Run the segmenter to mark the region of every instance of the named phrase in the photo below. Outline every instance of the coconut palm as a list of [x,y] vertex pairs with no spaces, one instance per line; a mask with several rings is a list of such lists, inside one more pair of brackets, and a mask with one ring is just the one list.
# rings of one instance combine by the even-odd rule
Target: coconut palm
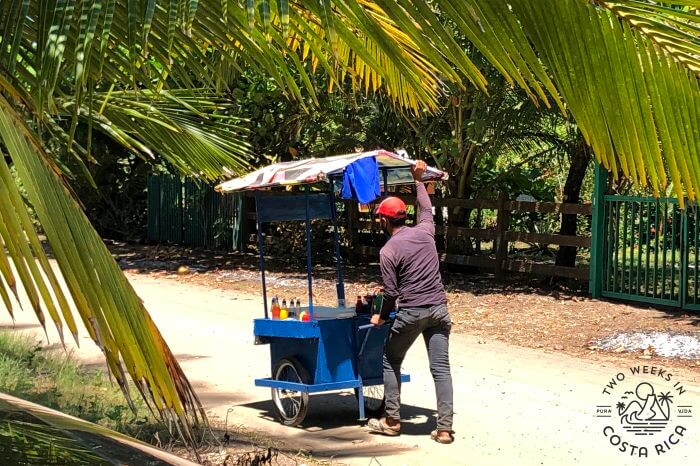
[[666,420],[670,419],[670,406],[673,402],[673,396],[669,390],[668,392],[664,393],[663,392],[659,395],[658,399],[658,403],[661,410],[662,410],[662,414]]
[[[670,180],[678,197],[694,199],[700,188],[698,85],[699,55],[697,0],[674,0],[672,5],[642,0],[526,0],[510,1],[476,0],[312,0],[301,2],[280,0],[189,0],[7,0],[0,2],[0,151],[0,249],[0,297],[11,314],[18,300],[18,286],[22,286],[39,321],[44,325],[46,312],[62,334],[64,325],[75,336],[77,315],[106,356],[108,367],[126,391],[126,372],[155,410],[187,427],[203,419],[200,404],[180,368],[142,304],[89,223],[69,188],[71,176],[89,176],[88,165],[100,161],[90,146],[90,134],[98,130],[146,159],[165,159],[183,173],[210,179],[243,170],[249,152],[240,123],[227,114],[226,87],[245,66],[270,75],[301,107],[314,108],[317,92],[310,77],[313,73],[328,73],[329,90],[385,93],[396,106],[415,113],[436,110],[448,84],[489,92],[488,80],[455,39],[456,34],[469,40],[510,84],[522,88],[537,105],[556,107],[575,120],[596,157],[616,175],[622,173],[641,185],[649,184],[657,194],[665,192]],[[52,269],[30,218],[27,203],[33,208],[59,268]],[[71,157],[85,168],[77,174],[66,171],[65,157]],[[87,126],[87,140],[76,139],[77,125]],[[28,198],[22,198],[12,166]]]

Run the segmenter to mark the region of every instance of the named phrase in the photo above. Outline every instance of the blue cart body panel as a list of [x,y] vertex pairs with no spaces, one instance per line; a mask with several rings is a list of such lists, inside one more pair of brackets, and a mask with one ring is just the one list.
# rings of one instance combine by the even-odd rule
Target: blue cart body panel
[[[270,346],[271,372],[279,360],[292,357],[299,361],[308,372],[310,379],[304,384],[294,385],[301,391],[310,393],[359,387],[363,385],[374,385],[382,383],[382,359],[384,346],[390,327],[386,325],[378,328],[358,329],[369,322],[369,316],[360,316],[325,319],[306,322],[291,320],[254,319],[254,334],[258,343],[268,343]],[[270,378],[255,380],[256,385],[290,390],[289,382],[276,381]],[[404,375],[401,380],[408,381],[409,377]]]

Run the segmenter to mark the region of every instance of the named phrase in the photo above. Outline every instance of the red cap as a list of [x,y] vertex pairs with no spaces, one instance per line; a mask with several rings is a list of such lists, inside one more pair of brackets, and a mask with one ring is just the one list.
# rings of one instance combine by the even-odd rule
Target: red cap
[[381,202],[375,210],[375,214],[376,214],[392,218],[404,218],[407,216],[406,207],[405,203],[400,199],[396,197],[387,197]]

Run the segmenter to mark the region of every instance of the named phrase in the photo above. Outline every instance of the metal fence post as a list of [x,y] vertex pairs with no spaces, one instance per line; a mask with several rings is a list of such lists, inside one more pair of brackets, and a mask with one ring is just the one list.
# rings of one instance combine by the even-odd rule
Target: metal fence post
[[160,241],[160,227],[161,223],[160,212],[160,194],[161,188],[160,177],[157,175],[149,174],[147,177],[147,236],[149,241],[156,242]]
[[688,214],[689,206],[686,201],[685,208],[681,211],[681,240],[680,245],[681,263],[681,267],[679,276],[680,280],[680,287],[679,291],[680,305],[682,309],[686,307],[688,295],[688,283],[689,279],[688,258],[690,243],[690,231],[688,223]]
[[589,275],[589,292],[593,298],[599,298],[602,293],[602,283],[604,260],[605,212],[604,199],[605,192],[607,185],[607,171],[600,163],[596,162],[594,166],[594,172],[595,176],[592,200],[591,239]]

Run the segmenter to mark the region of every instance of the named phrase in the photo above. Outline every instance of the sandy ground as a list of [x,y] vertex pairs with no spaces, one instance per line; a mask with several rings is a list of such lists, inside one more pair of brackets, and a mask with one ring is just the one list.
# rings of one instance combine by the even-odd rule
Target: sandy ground
[[[442,270],[442,274],[453,319],[453,331],[511,345],[562,353],[590,360],[608,361],[613,360],[635,361],[645,353],[666,366],[694,370],[700,369],[700,359],[661,358],[667,345],[636,348],[631,353],[623,352],[632,348],[612,348],[613,354],[601,350],[598,342],[620,333],[658,332],[675,337],[700,337],[700,314],[646,304],[589,298],[586,284],[511,273],[502,283],[487,273],[467,273],[463,270]],[[180,267],[185,266],[190,272],[180,278],[189,283],[229,292],[259,295],[261,291],[258,259],[255,255],[193,249],[175,246],[126,244],[110,242],[110,248],[124,270],[162,277],[175,275]],[[266,260],[268,292],[283,297],[307,296],[307,283],[305,266],[271,257]],[[346,296],[353,302],[355,296],[371,293],[380,277],[377,263],[344,266]],[[332,305],[336,301],[335,268],[314,263],[314,299],[316,303]]]
[[[129,278],[146,304],[208,410],[223,420],[228,412],[229,423],[257,431],[275,440],[281,448],[307,450],[319,458],[333,459],[333,463],[397,465],[404,464],[524,465],[675,464],[694,464],[700,444],[700,417],[676,418],[671,429],[682,423],[686,430],[680,441],[660,456],[651,448],[648,458],[637,458],[621,452],[602,434],[606,421],[595,417],[595,405],[615,402],[601,393],[616,373],[628,373],[631,364],[655,364],[655,360],[623,361],[592,361],[537,349],[525,348],[466,334],[454,334],[451,340],[451,355],[455,393],[455,418],[456,444],[445,446],[430,441],[428,434],[434,427],[435,396],[424,346],[418,342],[410,351],[403,368],[412,375],[412,382],[403,386],[403,436],[391,439],[370,434],[356,420],[355,397],[350,393],[312,396],[308,417],[303,428],[287,428],[272,420],[270,391],[253,385],[253,378],[270,376],[269,347],[253,345],[252,319],[262,314],[258,296],[209,288],[185,282],[176,276],[160,277],[127,273]],[[681,368],[673,368],[673,381],[681,381],[685,392],[674,397],[674,410],[677,405],[700,407],[700,372]],[[86,364],[102,364],[99,352],[83,331],[80,349],[75,352]],[[16,329],[43,335],[29,311],[18,312]],[[11,327],[8,315],[0,313],[0,327]],[[52,328],[49,334],[53,344],[58,339]],[[650,382],[662,381],[658,376],[647,375]],[[657,440],[669,439],[665,432],[653,438]],[[611,423],[619,432],[619,424]]]

